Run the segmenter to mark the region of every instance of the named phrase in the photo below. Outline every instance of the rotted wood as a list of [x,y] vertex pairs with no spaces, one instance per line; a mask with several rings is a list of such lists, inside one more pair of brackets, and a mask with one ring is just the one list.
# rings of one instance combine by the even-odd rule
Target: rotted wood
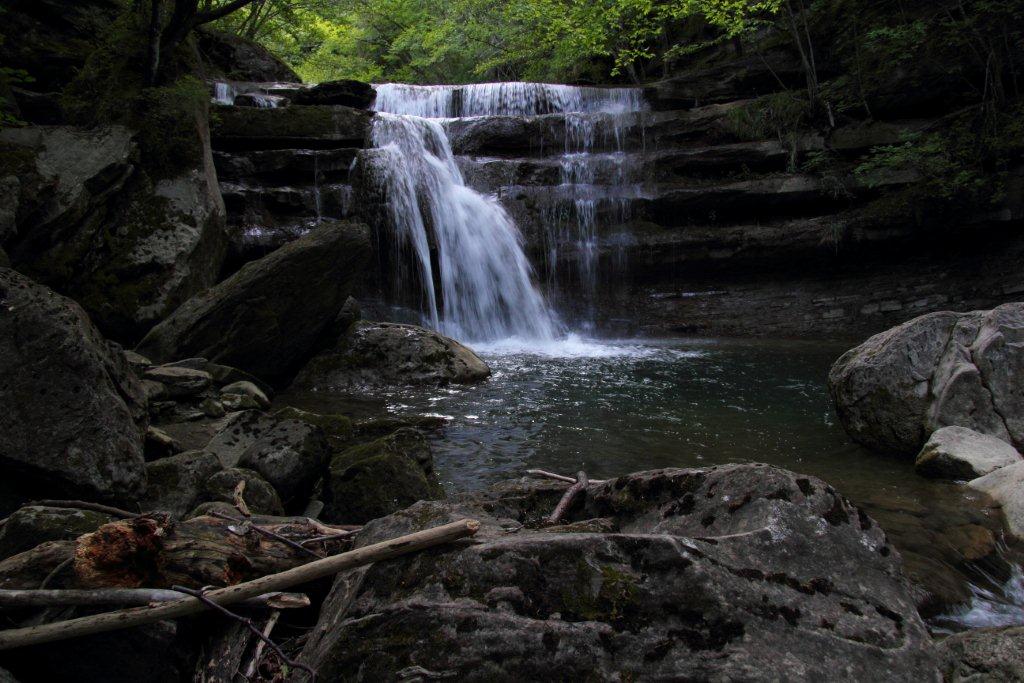
[[479,530],[481,524],[477,520],[465,519],[378,543],[319,560],[272,575],[204,593],[205,602],[194,598],[161,604],[128,609],[29,627],[0,631],[0,651],[117,630],[200,613],[208,609],[205,603],[210,601],[223,606],[237,603],[264,593],[278,591],[354,568],[390,559],[471,536]]
[[579,496],[584,495],[589,482],[586,472],[581,471],[577,473],[577,477],[574,484],[567,489],[546,522],[550,525],[554,525],[559,523]]
[[[176,585],[191,587],[227,586],[270,574],[275,574],[306,563],[311,559],[310,554],[250,528],[240,528],[231,521],[211,516],[202,516],[180,522],[163,513],[152,513],[105,525],[77,539],[74,558],[74,584],[80,587],[167,588]],[[265,526],[274,535],[295,535],[308,537],[314,530],[288,522],[281,524],[269,524]],[[337,541],[329,550],[340,551],[343,542]]]

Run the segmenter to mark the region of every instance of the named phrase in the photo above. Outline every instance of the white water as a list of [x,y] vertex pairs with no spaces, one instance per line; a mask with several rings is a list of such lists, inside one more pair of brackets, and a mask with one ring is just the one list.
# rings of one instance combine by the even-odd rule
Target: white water
[[[381,114],[374,118],[371,142],[386,155],[381,171],[386,188],[392,223],[401,239],[411,247],[417,263],[431,325],[448,335],[467,340],[491,340],[518,336],[542,340],[555,339],[559,325],[532,281],[532,268],[522,250],[520,232],[496,199],[484,196],[467,187],[455,161],[446,134],[438,121],[412,116]],[[436,241],[438,272],[434,272],[430,251],[430,235]],[[435,286],[435,276],[440,284],[440,299]]]
[[[383,150],[382,168],[394,229],[415,258],[429,324],[447,333],[479,341],[502,339],[550,341],[557,336],[559,324],[532,282],[532,271],[521,248],[519,231],[497,201],[467,188],[453,158],[445,130],[437,119],[476,116],[527,116],[563,114],[565,122],[565,153],[561,161],[561,186],[555,190],[563,197],[545,217],[550,269],[557,261],[560,244],[573,245],[580,291],[592,314],[598,279],[598,212],[610,203],[615,216],[623,218],[629,199],[609,198],[608,188],[595,185],[595,164],[613,172],[604,174],[618,189],[632,181],[632,166],[624,150],[625,126],[634,113],[646,108],[639,88],[591,88],[535,83],[491,83],[456,86],[377,85],[374,108],[380,113],[373,127],[373,144]],[[431,262],[431,234],[437,246],[437,274]],[[616,151],[596,157],[592,152],[598,144]]]

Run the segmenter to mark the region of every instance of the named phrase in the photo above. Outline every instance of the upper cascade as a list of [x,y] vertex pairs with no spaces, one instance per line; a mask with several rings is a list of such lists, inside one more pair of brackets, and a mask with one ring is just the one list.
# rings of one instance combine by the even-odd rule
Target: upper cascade
[[646,107],[642,89],[636,88],[581,87],[557,84],[510,82],[462,85],[432,85],[378,84],[374,86],[377,94],[373,109],[380,112],[429,118],[455,118],[481,116],[532,116],[559,113],[599,113],[614,114],[643,111]]

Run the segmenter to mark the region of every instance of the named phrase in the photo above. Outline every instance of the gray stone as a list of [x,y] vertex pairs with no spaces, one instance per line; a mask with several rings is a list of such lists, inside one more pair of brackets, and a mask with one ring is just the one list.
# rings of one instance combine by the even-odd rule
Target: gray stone
[[270,402],[266,395],[253,383],[248,381],[237,381],[221,388],[221,395],[239,395],[248,397],[254,400],[258,407],[263,408],[269,408]]
[[1009,683],[1024,680],[1024,627],[1014,626],[999,628],[980,628],[952,635],[939,641],[937,647],[940,654],[943,680],[949,683]]
[[354,324],[335,346],[315,356],[296,378],[295,387],[322,390],[349,391],[409,384],[428,384],[471,383],[487,378],[490,373],[488,366],[469,348],[450,338],[418,326],[392,323],[373,323],[360,321]]
[[43,542],[62,540],[72,540],[84,534],[94,531],[101,526],[115,520],[108,515],[90,510],[36,506],[27,506],[19,509],[8,517],[0,532],[0,560],[31,549]]
[[358,524],[393,513],[418,501],[442,498],[444,494],[433,469],[433,460],[429,444],[422,434],[415,430],[406,428],[372,442],[355,446],[333,456],[323,492],[325,506],[323,520],[339,523]]
[[254,443],[246,449],[239,460],[239,465],[256,471],[274,486],[286,506],[290,507],[305,502],[315,483],[324,475],[330,455],[327,439],[320,428],[302,421],[265,419],[264,428],[259,433]]
[[179,442],[162,430],[151,425],[147,429],[145,437],[145,456],[147,461],[155,460],[175,455],[180,453],[185,450]]
[[249,263],[231,277],[187,302],[150,332],[138,347],[140,352],[162,362],[187,356],[198,356],[239,368],[271,382],[286,383],[306,359],[347,298],[357,274],[370,254],[366,227],[354,224],[326,223],[308,235],[283,247],[259,260]]
[[142,442],[147,420],[144,390],[129,367],[120,348],[104,339],[77,304],[9,269],[0,269],[0,406],[0,464],[11,483],[17,482],[26,498],[67,496],[126,501],[137,497],[146,485]]
[[916,459],[915,470],[926,477],[966,480],[983,476],[997,469],[1022,461],[1021,455],[1011,446],[1000,439],[978,433],[966,428],[953,426],[940,429],[933,433]]
[[201,394],[212,385],[212,376],[207,372],[184,367],[162,366],[155,366],[147,369],[144,373],[144,378],[162,383],[166,388],[166,395],[172,399],[190,397]]
[[156,510],[169,512],[178,517],[185,515],[198,504],[206,482],[221,469],[221,464],[216,455],[207,451],[191,451],[152,462],[147,465],[148,484],[146,494],[141,504],[146,511]]
[[998,469],[982,477],[969,481],[968,486],[988,494],[1001,506],[1008,530],[1016,539],[1024,540],[1024,462],[1017,463]]
[[229,468],[214,475],[205,483],[203,498],[208,502],[219,502],[234,503],[234,491],[240,482],[245,482],[242,497],[253,514],[284,515],[284,508],[274,487],[255,471],[243,468]]
[[1004,440],[1020,450],[1024,445],[1024,395],[1017,388],[1024,374],[1024,303],[1009,303],[988,311],[965,313],[941,312],[922,316],[875,336],[843,355],[832,367],[828,382],[840,420],[851,437],[872,449],[907,455],[916,454],[931,433],[945,426],[960,426]]
[[706,469],[664,470],[628,475],[589,489],[586,499],[571,508],[561,528],[536,528],[564,493],[565,484],[515,482],[443,502],[424,502],[366,525],[355,542],[358,547],[457,519],[474,518],[483,523],[475,538],[339,574],[301,655],[326,680],[392,680],[413,665],[456,680],[549,680],[553,678],[602,681],[639,680],[877,680],[937,680],[937,653],[900,569],[900,561],[881,528],[823,481],[762,465],[732,465]]
[[227,412],[236,412],[264,408],[256,399],[251,396],[240,394],[224,394],[219,402],[223,409]]

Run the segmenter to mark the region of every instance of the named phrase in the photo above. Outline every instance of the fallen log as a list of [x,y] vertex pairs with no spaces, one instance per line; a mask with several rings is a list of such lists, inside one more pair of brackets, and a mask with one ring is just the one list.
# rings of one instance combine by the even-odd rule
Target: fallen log
[[[462,520],[325,558],[269,576],[210,591],[203,595],[206,600],[222,606],[233,604],[269,592],[282,591],[288,588],[370,563],[387,560],[430,547],[473,536],[481,525],[475,520]],[[36,626],[0,631],[0,650],[4,650],[122,629],[203,612],[208,608],[203,602],[195,598],[188,598],[178,601],[152,606],[134,608]]]
[[[576,483],[577,479],[567,476],[539,469],[530,469],[526,471],[527,475],[539,478],[545,478],[568,483]],[[594,480],[589,480],[589,484],[598,485],[606,483],[609,480],[592,479]]]
[[[106,589],[48,589],[0,590],[0,608],[14,608],[52,606],[144,606],[153,603],[177,601],[186,599],[181,592],[168,589],[134,588],[108,588]],[[244,601],[243,606],[269,608],[275,610],[306,607],[310,605],[309,597],[300,593],[273,592]]]
[[[152,513],[103,525],[95,532],[80,537],[76,543],[74,565],[75,585],[82,587],[163,588],[179,585],[196,588],[207,586],[224,586],[283,571],[307,563],[312,552],[294,541],[282,541],[285,533],[297,535],[300,539],[315,535],[312,527],[297,528],[293,523],[259,525],[257,530],[251,518],[242,525],[238,519],[203,516],[179,522],[162,513]],[[344,539],[339,539],[327,552],[340,550]]]

